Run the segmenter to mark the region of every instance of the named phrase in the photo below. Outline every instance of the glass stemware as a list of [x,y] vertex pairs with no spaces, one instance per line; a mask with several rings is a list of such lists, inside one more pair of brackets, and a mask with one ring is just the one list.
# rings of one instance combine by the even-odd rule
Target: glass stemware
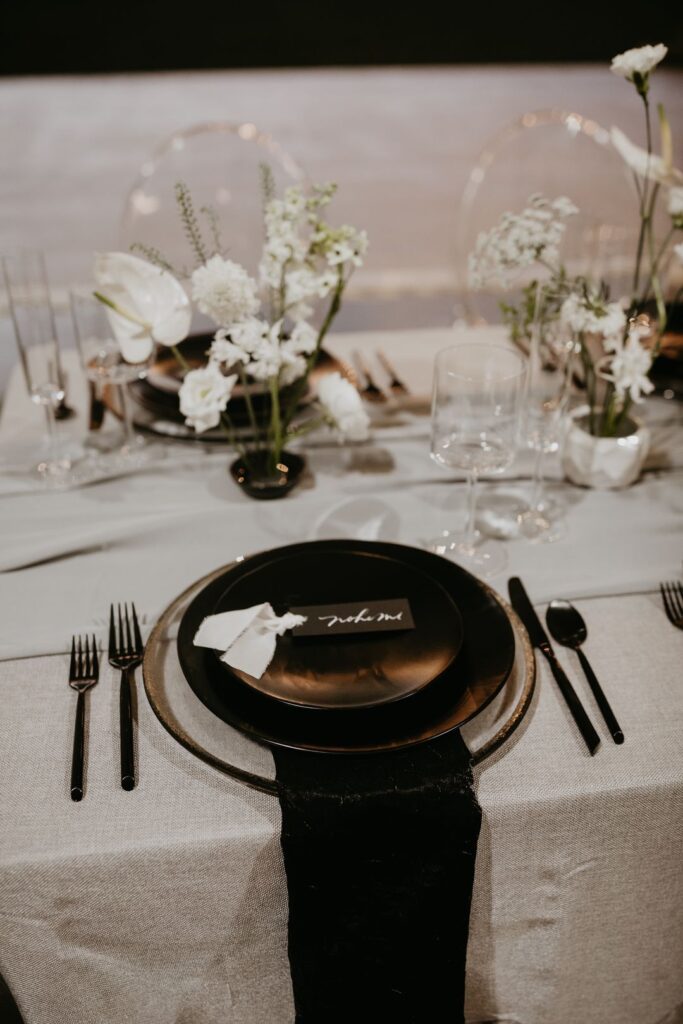
[[58,430],[57,411],[64,398],[64,388],[54,313],[52,308],[43,255],[40,251],[24,250],[5,256],[2,260],[3,276],[20,359],[31,400],[44,409],[46,420],[46,437],[35,468],[43,479],[57,482],[65,477],[71,468],[73,456],[61,441]]
[[128,461],[137,462],[147,460],[149,453],[145,439],[134,431],[129,397],[127,391],[128,384],[145,376],[153,357],[143,363],[129,363],[124,360],[118,343],[114,337],[105,308],[94,296],[90,288],[71,289],[70,300],[76,341],[83,370],[93,390],[93,400],[100,401],[106,388],[116,387],[123,430],[123,436],[91,434],[88,440],[90,446]]
[[524,357],[510,347],[482,342],[459,344],[439,352],[435,361],[432,418],[431,456],[441,467],[465,470],[468,487],[466,527],[464,531],[445,531],[428,546],[432,551],[452,557],[466,567],[481,575],[492,575],[504,568],[507,558],[502,546],[483,543],[475,525],[476,503],[476,484],[480,475],[500,474],[510,465],[515,453],[519,429],[519,419],[526,369]]
[[522,426],[523,439],[526,445],[535,452],[534,466],[529,504],[518,513],[520,534],[528,539],[552,542],[563,533],[557,522],[557,509],[546,492],[544,468],[546,455],[558,452],[561,445],[571,390],[574,343],[571,333],[556,322],[550,325],[544,323],[542,311],[544,307],[542,286],[540,284],[536,297],[536,315],[532,324]]

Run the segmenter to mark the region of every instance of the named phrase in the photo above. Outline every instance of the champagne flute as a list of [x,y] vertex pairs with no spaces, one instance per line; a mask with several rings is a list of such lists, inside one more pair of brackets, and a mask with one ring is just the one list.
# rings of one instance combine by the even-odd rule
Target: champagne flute
[[563,534],[557,524],[557,511],[546,492],[544,470],[545,457],[558,451],[561,445],[571,390],[574,343],[571,333],[555,320],[552,324],[545,323],[543,313],[545,304],[543,286],[539,285],[536,295],[535,315],[531,329],[528,369],[525,391],[522,431],[525,444],[535,452],[534,466],[529,504],[518,513],[518,521],[521,535],[533,540],[552,542]]
[[503,345],[476,342],[456,345],[438,352],[435,364],[432,415],[431,456],[441,467],[463,469],[467,475],[467,520],[464,532],[446,531],[428,545],[432,551],[452,557],[465,567],[481,575],[493,575],[505,567],[507,557],[501,546],[483,542],[475,526],[477,480],[480,475],[500,474],[510,465],[515,453],[519,430],[519,418],[526,371],[525,360],[519,352]]
[[36,469],[45,480],[63,481],[71,468],[72,460],[64,446],[60,445],[57,426],[58,410],[65,396],[54,314],[50,297],[43,255],[40,251],[24,250],[5,256],[2,260],[4,281],[20,359],[31,400],[44,409],[46,420],[46,439]]

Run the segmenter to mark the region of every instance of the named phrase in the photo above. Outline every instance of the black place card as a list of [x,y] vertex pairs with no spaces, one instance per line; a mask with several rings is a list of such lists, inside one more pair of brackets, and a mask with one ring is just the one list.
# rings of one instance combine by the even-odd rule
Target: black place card
[[381,632],[414,629],[414,621],[408,600],[403,598],[386,600],[319,605],[291,608],[291,612],[305,616],[307,621],[291,630],[292,636],[314,636],[369,632]]

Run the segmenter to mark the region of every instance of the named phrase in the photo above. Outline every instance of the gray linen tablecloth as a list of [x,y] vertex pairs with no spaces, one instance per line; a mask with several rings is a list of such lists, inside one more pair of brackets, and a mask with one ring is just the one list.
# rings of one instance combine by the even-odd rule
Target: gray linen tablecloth
[[[67,644],[73,631],[94,630],[104,638],[109,601],[134,599],[150,624],[173,597],[195,579],[239,554],[304,539],[352,536],[418,543],[461,515],[462,484],[439,475],[429,461],[425,422],[416,421],[354,449],[318,446],[309,453],[315,483],[274,504],[254,504],[239,494],[226,473],[226,453],[176,448],[148,472],[62,493],[38,493],[18,474],[4,477],[0,499],[0,594],[2,598],[0,760],[0,970],[14,991],[28,1024],[107,1024],[122,1020],[143,1024],[283,1024],[294,1020],[286,945],[287,898],[279,844],[279,806],[274,798],[251,791],[202,764],[172,740],[153,715],[139,686],[139,786],[127,794],[118,785],[118,693],[115,674],[105,667],[91,698],[87,796],[78,806],[67,798],[74,701],[67,685]],[[506,541],[510,570],[494,582],[504,594],[507,574],[520,573],[536,603],[563,595],[576,599],[590,627],[586,649],[627,736],[623,747],[612,745],[571,652],[559,652],[604,740],[595,758],[589,757],[543,664],[532,709],[511,744],[477,769],[477,791],[485,815],[477,862],[468,957],[467,1019],[542,1024],[659,1024],[683,1020],[681,903],[683,638],[665,619],[655,587],[659,580],[680,576],[683,460],[679,411],[668,402],[648,408],[657,439],[649,473],[625,493],[598,493],[556,484],[556,495],[565,506],[566,536],[552,546]],[[382,344],[417,388],[427,385],[432,351],[463,334],[437,331],[336,338],[335,349]],[[41,427],[17,377],[6,396],[0,439],[7,445]],[[522,488],[523,461],[483,499]]]

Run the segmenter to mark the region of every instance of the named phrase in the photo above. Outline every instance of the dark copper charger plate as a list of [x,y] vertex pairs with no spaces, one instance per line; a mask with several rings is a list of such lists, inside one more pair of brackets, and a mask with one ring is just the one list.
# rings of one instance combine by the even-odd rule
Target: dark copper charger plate
[[[501,605],[484,585],[456,564],[421,549],[388,543],[338,540],[309,542],[261,553],[231,567],[197,594],[187,607],[179,627],[177,646],[182,672],[198,699],[220,719],[260,742],[283,747],[333,753],[373,753],[414,745],[445,734],[465,724],[494,698],[508,679],[514,662],[515,640],[511,623]],[[377,555],[404,561],[406,565],[429,575],[447,591],[463,618],[463,644],[451,667],[408,699],[374,707],[332,713],[328,710],[295,707],[270,698],[229,677],[211,650],[195,647],[192,640],[203,618],[212,613],[230,582],[282,556],[283,552],[292,557],[337,552],[368,567]],[[277,607],[278,601],[273,593],[261,596]],[[303,594],[306,580],[298,579],[297,584]]]
[[213,654],[228,687],[237,679],[268,697],[299,707],[338,711],[372,707],[408,698],[450,669],[462,645],[463,631],[461,615],[445,588],[428,574],[406,562],[405,558],[372,552],[361,553],[314,545],[305,550],[284,548],[262,561],[253,558],[229,575],[226,586],[211,614],[250,607],[269,599],[277,614],[302,605],[336,605],[343,602],[380,602],[398,598],[408,599],[414,621],[414,628],[384,632],[350,633],[333,637],[284,635],[278,639],[274,659],[260,680],[221,662],[219,651]]
[[[227,443],[226,434],[219,428],[199,434],[186,426],[179,408],[178,392],[183,370],[171,348],[161,348],[146,377],[132,382],[128,387],[133,403],[133,417],[137,427],[155,434],[180,440]],[[178,346],[191,369],[204,365],[213,336],[209,334],[191,335]],[[237,383],[230,401],[230,418],[237,428],[248,428],[249,416],[243,385]],[[309,378],[309,385],[315,386],[315,378],[336,371],[348,376],[348,368],[323,350]],[[256,415],[261,418],[270,399],[261,385],[249,385],[251,399]],[[120,416],[115,389],[105,389],[104,402],[111,411]],[[300,403],[303,409],[311,399],[306,394]]]

